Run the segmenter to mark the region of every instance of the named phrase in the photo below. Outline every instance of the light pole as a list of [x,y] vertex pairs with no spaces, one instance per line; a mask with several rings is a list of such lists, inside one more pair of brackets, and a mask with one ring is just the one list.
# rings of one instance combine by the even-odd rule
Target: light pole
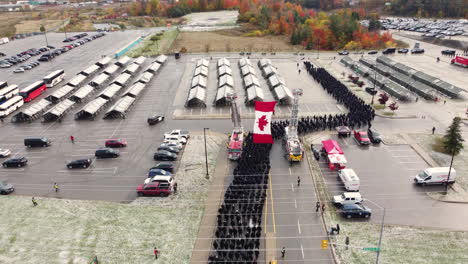
[[371,103],[372,106],[374,103],[374,99],[376,92],[375,88],[376,84],[376,74],[377,74],[376,70],[377,66],[377,61],[376,64],[374,66],[374,74],[373,89]]
[[380,233],[379,237],[378,248],[376,258],[376,264],[379,264],[379,260],[381,248],[382,239],[383,235],[383,231],[385,218],[386,210],[385,208],[372,201],[368,199],[365,199],[365,200],[370,202],[379,208],[383,210],[383,213],[381,223]]
[[320,44],[320,40],[321,39],[317,38],[317,59],[319,59],[319,54]]
[[[44,33],[45,38],[46,42],[47,48],[49,48],[48,45],[49,47],[48,40],[46,34],[46,30],[44,25],[41,24],[40,29],[41,32]],[[49,50],[49,58],[50,56],[50,48]]]
[[452,153],[452,154],[449,170],[447,178],[447,181],[445,185],[445,195],[449,194],[448,193],[448,188],[450,177],[452,167],[455,154],[455,149]]
[[206,130],[210,129],[209,128],[205,128],[203,129],[204,133],[204,140],[205,150],[205,154],[206,170],[206,179],[209,179],[209,170],[208,165],[207,152],[206,135]]

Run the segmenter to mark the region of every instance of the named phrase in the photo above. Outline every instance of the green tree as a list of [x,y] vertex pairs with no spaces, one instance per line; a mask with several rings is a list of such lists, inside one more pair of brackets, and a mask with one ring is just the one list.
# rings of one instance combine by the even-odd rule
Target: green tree
[[258,17],[258,22],[259,26],[263,29],[267,29],[270,23],[271,15],[271,11],[268,7],[264,6],[263,6],[260,11],[260,15]]
[[41,24],[40,28],[40,32],[44,33],[45,31],[46,33],[46,30],[43,24],[42,26]]
[[452,123],[447,130],[445,136],[444,134],[444,139],[443,143],[446,153],[451,154],[458,155],[463,148],[464,148],[463,143],[464,139],[462,137],[460,129],[461,118],[457,117],[455,117],[452,122]]

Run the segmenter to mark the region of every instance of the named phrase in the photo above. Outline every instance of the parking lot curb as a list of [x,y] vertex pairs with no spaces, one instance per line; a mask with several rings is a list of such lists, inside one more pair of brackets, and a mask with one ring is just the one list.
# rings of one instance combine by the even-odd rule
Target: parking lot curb
[[383,118],[394,119],[416,119],[419,118],[415,115],[403,116],[387,116],[380,114],[376,112],[375,115]]
[[[229,165],[227,155],[227,151],[223,151],[222,145],[223,146],[227,145],[227,140],[223,140],[221,144],[221,149],[216,163],[216,167],[213,175],[212,176],[211,186],[205,201],[202,219],[198,228],[198,232],[196,240],[194,244],[190,261],[191,264],[207,263],[210,252],[211,251],[213,235],[216,229],[216,222],[218,209],[223,200],[225,189],[219,186],[224,186],[225,177],[228,173]],[[200,228],[203,227],[207,227],[210,226],[213,228]],[[210,238],[212,239],[205,239]]]

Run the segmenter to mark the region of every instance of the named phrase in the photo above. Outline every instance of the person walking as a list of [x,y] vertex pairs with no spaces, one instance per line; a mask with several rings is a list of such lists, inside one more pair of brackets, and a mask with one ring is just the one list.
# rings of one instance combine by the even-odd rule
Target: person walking
[[321,210],[322,214],[323,215],[325,211],[325,204],[324,202],[321,206],[322,212]]
[[159,252],[157,248],[155,246],[154,249],[154,253],[155,259],[158,259]]
[[71,142],[74,143],[75,138],[74,137],[72,134],[70,137]]
[[436,129],[434,126],[432,129],[432,134],[434,134]]
[[32,202],[34,207],[38,205],[37,201],[34,196],[33,198],[32,196]]
[[349,237],[347,236],[345,240],[346,248],[347,251],[348,249],[348,248],[350,241]]
[[177,191],[178,185],[176,181],[174,184],[173,190],[174,188],[174,194],[177,194]]
[[285,257],[285,253],[286,253],[285,247],[282,247],[281,254],[281,258],[284,258]]
[[55,182],[53,187],[56,193],[59,191],[59,187],[57,183]]
[[297,185],[299,188],[301,181],[301,180],[300,176],[298,176],[297,181]]
[[317,201],[316,204],[316,212],[318,212],[321,206],[319,201]]
[[446,100],[444,98],[444,106],[446,104]]
[[336,232],[338,236],[340,232],[340,226],[337,222],[336,228]]

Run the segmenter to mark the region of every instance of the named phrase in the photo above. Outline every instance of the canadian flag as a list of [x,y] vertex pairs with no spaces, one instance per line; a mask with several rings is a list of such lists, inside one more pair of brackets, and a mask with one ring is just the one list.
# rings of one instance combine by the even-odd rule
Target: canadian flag
[[276,105],[276,101],[271,102],[267,102],[255,101],[255,115],[254,132],[253,139],[254,143],[261,144],[273,144],[273,139],[271,133],[271,120],[275,105]]

